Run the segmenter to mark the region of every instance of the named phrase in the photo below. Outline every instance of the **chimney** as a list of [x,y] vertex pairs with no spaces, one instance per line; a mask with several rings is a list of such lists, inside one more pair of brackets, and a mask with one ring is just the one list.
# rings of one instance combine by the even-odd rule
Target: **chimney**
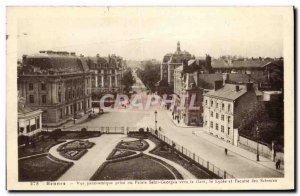
[[251,82],[247,83],[246,84],[246,88],[247,92],[250,91],[254,90],[253,85],[253,83],[249,83]]
[[239,85],[236,85],[236,92],[240,91],[239,90]]
[[214,89],[215,91],[218,90],[223,87],[223,81],[222,80],[219,80],[215,81]]
[[229,74],[227,73],[223,73],[223,85],[224,85],[228,82],[229,78]]

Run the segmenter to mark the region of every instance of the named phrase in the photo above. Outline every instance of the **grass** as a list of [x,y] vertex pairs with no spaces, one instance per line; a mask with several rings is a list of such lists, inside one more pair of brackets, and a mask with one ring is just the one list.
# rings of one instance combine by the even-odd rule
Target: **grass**
[[138,151],[142,151],[146,150],[149,146],[149,145],[146,141],[142,140],[137,140],[135,141],[125,142],[121,141],[117,146],[116,148],[130,150]]
[[92,180],[167,180],[176,179],[172,172],[171,172],[167,168],[157,161],[146,155],[142,155],[135,158],[130,159],[122,161],[114,162],[105,162],[103,166],[98,169],[91,179]]
[[217,176],[212,173],[208,171],[204,168],[202,168],[194,163],[188,159],[172,151],[172,150],[169,146],[165,144],[155,137],[153,136],[149,136],[148,138],[156,144],[156,148],[155,148],[150,152],[152,153],[159,156],[163,157],[176,163],[182,166],[195,176],[198,179],[205,179],[218,178]]
[[48,138],[43,141],[38,141],[40,142],[35,143],[35,147],[31,146],[27,146],[21,147],[18,149],[18,157],[20,158],[33,155],[44,153],[47,153],[51,147],[63,142],[66,142],[64,141],[56,141],[52,139]]
[[19,181],[52,181],[56,180],[66,171],[74,164],[72,163],[59,160],[51,156],[43,155],[41,156],[37,156],[37,157],[20,160],[19,161]]

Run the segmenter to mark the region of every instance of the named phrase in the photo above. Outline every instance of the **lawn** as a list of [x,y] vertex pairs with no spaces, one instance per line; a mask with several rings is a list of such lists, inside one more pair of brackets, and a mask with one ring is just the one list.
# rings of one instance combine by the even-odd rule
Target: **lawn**
[[62,161],[55,158],[51,156],[43,155],[44,156],[39,156],[37,157],[20,160],[19,161],[19,181],[52,181],[56,180],[71,167],[73,163]]
[[142,140],[135,140],[137,141],[133,141],[127,142],[121,141],[117,146],[116,148],[129,150],[142,151],[146,150],[149,146],[149,145],[146,141]]
[[105,165],[99,168],[99,169],[93,176],[91,180],[160,180],[175,179],[174,174],[159,162],[146,155],[143,155],[138,157],[127,160],[115,162],[104,162]]
[[56,141],[52,139],[48,138],[43,141],[38,141],[40,142],[35,143],[35,147],[34,147],[31,145],[23,147],[20,147],[18,150],[18,157],[20,158],[37,154],[46,153],[48,152],[51,147],[63,142],[66,142],[64,141]]
[[150,152],[154,154],[163,157],[176,163],[182,166],[195,176],[198,179],[203,179],[218,178],[218,177],[201,167],[194,164],[189,160],[181,156],[177,153],[173,152],[171,148],[167,145],[162,143],[160,140],[153,136],[149,136],[148,138],[155,143],[157,147]]

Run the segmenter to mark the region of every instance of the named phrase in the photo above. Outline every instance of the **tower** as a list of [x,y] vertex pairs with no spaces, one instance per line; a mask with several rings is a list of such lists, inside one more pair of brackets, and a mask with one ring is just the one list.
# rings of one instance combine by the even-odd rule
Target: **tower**
[[180,46],[180,42],[178,40],[177,45],[177,52],[180,52],[181,51]]

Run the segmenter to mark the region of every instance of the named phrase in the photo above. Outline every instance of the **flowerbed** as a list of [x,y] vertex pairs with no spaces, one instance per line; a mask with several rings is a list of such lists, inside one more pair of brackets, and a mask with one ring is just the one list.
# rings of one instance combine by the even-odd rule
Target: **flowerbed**
[[127,142],[121,141],[117,146],[116,148],[129,150],[142,151],[146,150],[149,146],[149,145],[146,141],[142,140],[135,140],[137,141],[133,141]]
[[109,155],[106,160],[111,160],[125,157],[130,156],[136,154],[136,152],[124,150],[114,149]]
[[91,148],[94,144],[93,142],[78,140],[74,140],[76,141],[72,141],[64,144],[60,146],[59,146],[57,150],[59,151],[70,150],[77,150]]
[[88,150],[87,149],[83,149],[81,150],[64,150],[59,152],[61,156],[65,157],[66,158],[72,160],[77,160],[81,158],[87,151],[88,153]]

